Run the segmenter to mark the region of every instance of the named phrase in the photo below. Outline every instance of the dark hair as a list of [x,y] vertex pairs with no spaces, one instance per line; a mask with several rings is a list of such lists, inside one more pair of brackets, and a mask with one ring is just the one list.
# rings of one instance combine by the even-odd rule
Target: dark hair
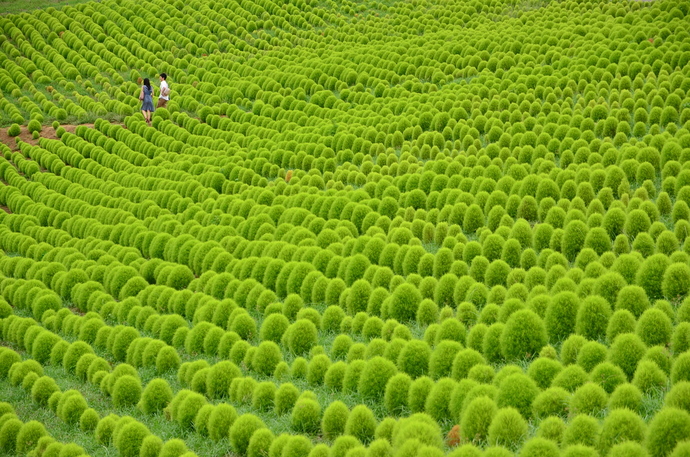
[[167,74],[165,73],[161,73],[160,76],[161,77],[165,80],[167,79]]
[[149,89],[151,89],[150,81],[149,78],[144,78],[143,82],[144,86],[145,86]]

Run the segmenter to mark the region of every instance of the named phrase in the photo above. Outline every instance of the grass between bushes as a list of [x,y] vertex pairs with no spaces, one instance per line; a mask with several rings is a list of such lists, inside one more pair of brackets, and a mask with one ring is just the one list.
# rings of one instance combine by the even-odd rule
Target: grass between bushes
[[51,7],[59,8],[65,6],[78,4],[94,0],[4,0],[0,2],[0,15],[9,14],[15,14],[32,11],[33,10]]

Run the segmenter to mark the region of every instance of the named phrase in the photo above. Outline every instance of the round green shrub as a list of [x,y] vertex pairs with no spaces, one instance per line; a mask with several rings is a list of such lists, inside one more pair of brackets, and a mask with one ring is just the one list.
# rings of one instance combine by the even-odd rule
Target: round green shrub
[[248,413],[237,418],[229,429],[229,436],[232,447],[235,452],[242,456],[246,455],[247,450],[251,437],[257,430],[265,428],[263,421],[256,416]]
[[188,429],[192,428],[194,420],[199,409],[204,406],[207,402],[204,396],[195,392],[191,392],[185,396],[179,405],[175,419],[181,427]]
[[302,433],[316,433],[319,428],[321,420],[321,407],[316,400],[308,399],[299,399],[296,402],[292,410],[291,419],[291,427],[296,431]]
[[101,445],[107,445],[111,442],[112,434],[118,419],[117,415],[111,414],[106,416],[99,421],[94,432],[94,435],[97,443]]
[[263,457],[268,455],[271,446],[276,436],[269,429],[265,428],[264,429],[260,429],[254,432],[251,437],[247,449],[247,457]]
[[638,318],[650,305],[645,289],[637,285],[628,285],[621,289],[616,300],[616,310],[627,310],[631,312],[635,318]]
[[427,396],[424,407],[424,411],[437,421],[441,421],[450,416],[450,412],[448,399],[450,398],[457,384],[453,379],[447,378],[443,378],[437,381]]
[[395,366],[391,361],[379,356],[376,356],[366,362],[359,378],[357,389],[358,393],[365,399],[375,399],[383,392],[389,379],[396,374],[397,370]]
[[337,438],[334,442],[331,448],[329,455],[333,457],[345,457],[349,451],[357,449],[362,448],[362,444],[353,436],[344,435]]
[[502,356],[509,360],[517,360],[535,357],[547,342],[547,334],[545,324],[538,315],[529,310],[521,310],[512,314],[506,323],[500,337],[500,345]]
[[410,376],[404,373],[398,373],[390,378],[386,386],[384,396],[384,404],[388,413],[394,416],[400,415],[408,407],[408,395],[412,384],[412,380]]
[[[233,363],[226,360],[217,363],[211,367],[206,379],[206,394],[211,398],[222,398],[228,396],[228,390],[233,379],[241,376],[241,370]],[[254,357],[256,359],[258,350]]]
[[76,368],[77,363],[82,355],[89,353],[93,353],[93,350],[90,345],[82,341],[76,341],[70,345],[64,354],[62,362],[63,362],[63,368],[69,373],[74,373]]
[[135,405],[139,402],[142,394],[142,388],[140,380],[132,376],[125,375],[118,378],[113,387],[111,393],[113,405],[117,408],[122,408]]
[[50,397],[53,393],[61,391],[54,379],[48,376],[42,376],[35,381],[31,390],[31,398],[36,404],[42,407],[47,406]]
[[686,381],[681,381],[672,386],[672,387],[665,397],[665,405],[676,408],[682,409],[690,413],[690,382]]
[[57,414],[66,424],[70,425],[77,424],[82,414],[88,407],[87,402],[79,392],[75,391],[66,391],[61,398],[57,408]]
[[496,398],[497,405],[502,408],[509,407],[517,409],[523,417],[530,418],[532,413],[531,408],[532,403],[539,393],[539,389],[533,380],[526,375],[519,373],[515,373],[506,377],[500,382],[498,392]]
[[690,381],[690,352],[686,352],[679,355],[674,362],[671,371],[671,380],[673,384],[674,384],[680,381]]
[[646,451],[642,445],[638,443],[631,441],[627,441],[622,443],[614,445],[610,450],[607,457],[644,457],[648,455]]
[[595,296],[590,296],[585,299],[579,307],[576,318],[575,331],[587,339],[595,341],[604,337],[606,333],[606,327],[611,314],[611,308],[607,301],[601,297]]
[[269,376],[273,373],[277,364],[282,361],[282,354],[278,345],[272,341],[263,341],[257,348],[252,359],[252,368],[258,373],[262,375]]
[[79,423],[81,431],[88,433],[93,432],[96,428],[100,420],[100,416],[96,410],[92,408],[89,408],[82,413]]
[[570,422],[563,435],[562,446],[577,445],[581,445],[593,447],[596,446],[600,431],[600,427],[598,421],[593,417],[583,414],[578,414]]
[[663,295],[670,300],[677,300],[686,295],[690,289],[690,266],[684,263],[672,263],[666,270],[663,275],[662,286]]
[[317,342],[318,333],[316,327],[313,322],[307,319],[300,319],[291,325],[288,331],[288,346],[291,352],[296,355],[305,355]]
[[208,418],[207,425],[208,435],[211,440],[218,441],[229,436],[229,429],[237,419],[238,415],[235,409],[232,405],[221,403],[214,407]]
[[645,260],[640,267],[636,275],[636,284],[642,287],[645,291],[648,297],[653,300],[663,298],[663,293],[662,284],[665,273],[670,264],[669,258],[663,254],[654,254]]
[[287,433],[283,433],[274,439],[269,448],[269,452],[268,453],[269,457],[277,457],[281,455],[284,447],[287,442],[291,437]]
[[618,335],[629,333],[634,333],[636,325],[636,321],[634,316],[629,310],[619,310],[614,312],[609,320],[607,327],[606,338],[607,342],[612,343]]
[[644,355],[647,349],[645,345],[638,336],[630,333],[626,333],[617,336],[610,347],[609,354],[609,361],[619,366],[630,380],[632,378],[638,363]]
[[564,422],[560,417],[553,416],[543,419],[540,423],[536,435],[541,438],[544,438],[554,442],[560,445],[566,426]]
[[14,455],[17,442],[17,438],[24,424],[19,419],[13,418],[4,422],[0,428],[0,449],[9,455]]
[[590,373],[590,380],[595,383],[600,384],[606,393],[611,394],[617,386],[626,382],[627,378],[625,374],[620,367],[608,362],[602,362],[593,368]]
[[349,414],[347,420],[345,427],[345,433],[356,438],[364,444],[366,444],[373,440],[377,424],[374,414],[366,405],[356,405]]
[[21,129],[19,125],[15,123],[14,122],[7,130],[7,135],[11,137],[15,137],[19,135],[21,133]]
[[150,433],[144,424],[136,421],[131,421],[122,427],[115,438],[115,446],[122,457],[138,457],[143,441]]
[[690,414],[683,410],[667,407],[662,409],[656,414],[649,424],[646,443],[649,456],[656,457],[666,456],[670,454],[676,446],[678,442],[685,441],[690,434]]
[[624,408],[611,410],[603,422],[599,438],[598,447],[602,454],[606,455],[614,445],[628,441],[632,441],[642,443],[645,437],[646,427],[644,422],[641,417],[634,412]]
[[38,440],[42,437],[48,435],[47,431],[42,423],[35,420],[31,420],[21,426],[16,438],[15,452],[19,455],[24,455],[35,448],[38,444]]
[[571,408],[574,413],[579,414],[587,414],[595,416],[601,411],[605,409],[608,401],[608,396],[605,390],[597,384],[589,382],[582,385],[575,391],[571,399]]
[[530,364],[528,368],[527,374],[536,384],[541,389],[545,389],[549,387],[553,379],[563,368],[562,364],[556,360],[546,357],[539,357]]
[[163,410],[171,401],[173,397],[172,389],[165,379],[157,378],[149,382],[144,389],[138,406],[144,414],[151,415]]
[[429,346],[425,341],[414,339],[407,342],[398,356],[397,361],[397,369],[409,375],[413,378],[426,375],[428,372],[429,363],[432,352]]
[[165,346],[159,351],[156,357],[156,372],[159,374],[164,374],[178,369],[180,365],[180,356],[175,348],[171,346]]
[[392,432],[391,443],[395,452],[403,452],[403,447],[406,443],[413,442],[417,442],[422,445],[432,446],[441,449],[443,444],[441,437],[441,431],[437,423],[432,418],[425,414],[421,413],[417,413],[403,419],[400,419],[394,427]]
[[205,437],[209,437],[208,427],[209,419],[211,414],[216,407],[213,405],[207,404],[202,407],[197,413],[194,420],[194,428],[196,432]]
[[422,297],[418,289],[411,284],[407,283],[403,283],[394,290],[388,303],[387,309],[388,317],[398,320],[400,322],[407,322],[415,320],[419,305],[422,301]]
[[434,381],[430,378],[426,376],[416,378],[408,388],[407,404],[410,410],[414,413],[423,412],[425,407],[428,396],[434,386]]
[[472,442],[484,441],[488,438],[489,428],[497,411],[497,407],[493,400],[485,396],[481,396],[471,401],[465,409],[462,415],[462,419],[460,424],[461,434],[463,439]]
[[188,449],[185,443],[182,439],[170,439],[163,444],[160,451],[159,456],[162,457],[180,457],[186,453]]
[[458,380],[466,378],[471,368],[476,365],[485,363],[485,359],[480,353],[473,349],[465,349],[458,352],[454,359],[452,369],[452,378]]
[[434,379],[439,379],[442,377],[446,377],[451,375],[453,362],[458,352],[463,348],[460,342],[449,340],[443,340],[438,343],[431,355],[429,362],[429,375]]
[[660,369],[656,363],[649,360],[641,360],[638,364],[632,381],[633,385],[639,388],[643,393],[648,394],[654,391],[658,391],[665,389],[668,379],[665,373]]
[[496,446],[502,446],[514,450],[518,448],[527,435],[528,427],[526,421],[516,409],[510,408],[502,408],[497,411],[488,429],[488,444]]
[[616,387],[609,399],[609,409],[626,408],[635,411],[639,411],[642,405],[642,400],[643,396],[641,391],[633,384],[625,383]]
[[579,298],[572,292],[561,292],[552,297],[552,299],[546,311],[545,318],[545,324],[549,339],[551,343],[565,340],[574,331],[575,327],[579,304]]
[[325,409],[321,423],[321,430],[324,436],[329,440],[333,440],[344,433],[350,412],[348,407],[341,401],[334,401]]
[[140,457],[158,457],[163,446],[163,442],[162,439],[155,435],[149,435],[143,439],[140,449]]
[[292,383],[282,383],[276,391],[275,400],[275,411],[277,415],[282,415],[292,410],[299,395],[299,391]]
[[324,385],[330,389],[337,391],[341,391],[343,387],[343,383],[345,375],[347,369],[347,365],[344,361],[339,361],[330,365],[324,376]]
[[270,381],[265,381],[258,384],[254,390],[252,398],[252,408],[259,410],[269,410],[274,407],[275,399],[275,394],[277,389],[274,383]]
[[670,343],[673,329],[671,319],[662,311],[655,308],[645,310],[637,321],[635,332],[645,344],[649,346],[662,345],[666,345]]
[[266,317],[263,322],[259,334],[262,341],[272,341],[276,343],[280,342],[283,335],[287,330],[290,324],[288,318],[282,314],[274,313]]
[[568,413],[570,398],[569,392],[562,388],[558,387],[551,387],[541,392],[534,400],[532,404],[532,411],[534,416],[538,418],[544,418],[550,416],[554,416],[565,417]]

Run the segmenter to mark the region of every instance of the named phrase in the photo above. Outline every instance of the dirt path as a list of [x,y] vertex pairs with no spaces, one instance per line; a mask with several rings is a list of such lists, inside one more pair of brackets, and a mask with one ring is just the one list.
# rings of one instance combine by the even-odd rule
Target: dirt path
[[[38,140],[34,140],[28,130],[27,126],[21,125],[21,132],[18,137],[11,137],[7,134],[8,128],[0,128],[0,141],[9,147],[13,151],[18,150],[15,138],[19,138],[22,141],[34,145],[38,145]],[[49,125],[44,125],[40,133],[40,137],[50,139],[58,139],[55,129]],[[78,125],[61,125],[67,132],[74,133]],[[89,127],[93,127],[95,124],[79,124]]]
[[[16,143],[16,138],[18,138],[22,141],[37,146],[39,139],[34,140],[31,134],[28,130],[27,126],[20,126],[21,132],[17,137],[11,137],[7,134],[8,128],[0,128],[0,142],[8,146],[13,151],[19,150]],[[43,138],[55,140],[59,139],[56,134],[56,130],[50,125],[43,125],[39,138]],[[85,123],[83,124],[69,124],[59,125],[62,127],[68,132],[74,134],[77,127],[82,126],[90,128],[94,128],[94,123]],[[125,125],[121,123],[116,124],[121,125],[126,129]]]

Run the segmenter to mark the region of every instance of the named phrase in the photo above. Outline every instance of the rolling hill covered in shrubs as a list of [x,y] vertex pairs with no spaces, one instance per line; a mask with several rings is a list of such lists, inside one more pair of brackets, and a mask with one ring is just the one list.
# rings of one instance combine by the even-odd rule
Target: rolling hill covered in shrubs
[[[25,125],[35,138],[0,147],[0,455],[25,457],[690,457],[690,241],[690,2],[481,0],[338,1],[328,0],[106,0],[0,17],[0,123],[11,137]],[[168,107],[156,110],[150,127],[138,111],[140,79],[167,72],[172,92]]]

